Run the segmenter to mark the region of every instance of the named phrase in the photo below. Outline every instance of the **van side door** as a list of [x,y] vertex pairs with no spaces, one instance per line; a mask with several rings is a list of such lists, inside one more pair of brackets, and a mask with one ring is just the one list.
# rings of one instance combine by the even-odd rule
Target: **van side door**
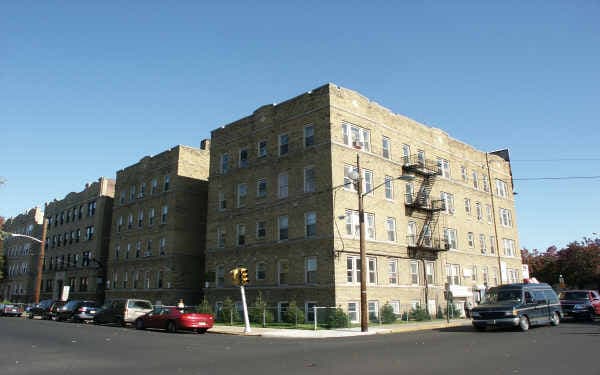
[[537,290],[532,290],[533,294],[536,305],[536,315],[540,324],[548,323],[550,320],[550,312],[547,299],[542,289]]

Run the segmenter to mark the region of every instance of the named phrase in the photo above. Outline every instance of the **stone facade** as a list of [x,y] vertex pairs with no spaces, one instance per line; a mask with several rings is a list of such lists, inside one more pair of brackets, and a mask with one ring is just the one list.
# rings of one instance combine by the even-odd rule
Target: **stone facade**
[[94,300],[102,302],[104,295],[104,285],[112,209],[115,186],[115,180],[101,177],[98,181],[87,185],[83,191],[69,193],[63,200],[56,200],[46,204],[44,215],[48,220],[48,224],[44,258],[40,299],[45,299],[49,298],[58,299],[62,297],[63,286],[70,286],[68,298]]
[[[512,180],[508,152],[485,153],[450,137],[442,130],[425,126],[388,110],[353,91],[328,84],[280,104],[260,107],[252,115],[213,131],[212,137],[206,258],[206,269],[212,280],[205,291],[211,303],[221,302],[228,296],[234,301],[240,300],[238,289],[231,285],[227,271],[238,266],[248,267],[250,278],[247,293],[250,304],[259,292],[270,306],[284,305],[293,299],[308,312],[312,306],[340,306],[350,312],[353,320],[358,318],[360,303],[359,279],[358,196],[349,178],[360,157],[364,196],[367,229],[368,289],[369,309],[375,316],[384,304],[390,303],[398,313],[420,304],[433,312],[446,303],[442,293],[447,282],[457,305],[478,299],[487,287],[501,283],[520,281],[522,272],[512,189]],[[413,181],[393,180],[402,175],[413,175]],[[429,168],[418,168],[421,162]]]
[[[0,300],[4,299],[14,302],[29,302],[34,299],[35,277],[37,270],[38,258],[40,250],[40,244],[27,238],[17,237],[7,237],[3,242],[3,247],[6,273],[4,279],[0,285]],[[10,233],[21,234],[41,239],[43,224],[43,212],[38,206],[25,213],[9,219],[4,223],[3,230]]]
[[156,303],[174,304],[181,298],[188,304],[200,303],[204,273],[204,246],[205,242],[209,160],[208,141],[204,141],[200,149],[183,146],[178,146],[154,156],[146,156],[137,163],[117,172],[114,210],[112,220],[106,298],[144,298]]

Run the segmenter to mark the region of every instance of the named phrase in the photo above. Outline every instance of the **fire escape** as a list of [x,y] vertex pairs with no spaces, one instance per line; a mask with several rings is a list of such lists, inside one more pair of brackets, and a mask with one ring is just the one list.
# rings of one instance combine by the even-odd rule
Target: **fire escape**
[[413,186],[418,186],[417,192],[408,190],[405,195],[405,202],[406,212],[409,217],[413,217],[419,219],[423,222],[417,234],[417,228],[412,228],[413,232],[407,234],[408,253],[411,258],[427,260],[436,260],[439,252],[446,251],[450,248],[437,230],[440,211],[445,210],[445,202],[440,199],[431,199],[430,195],[437,176],[442,173],[436,162],[430,160],[426,160],[421,154],[404,158],[403,170],[410,173],[414,174],[416,178]]

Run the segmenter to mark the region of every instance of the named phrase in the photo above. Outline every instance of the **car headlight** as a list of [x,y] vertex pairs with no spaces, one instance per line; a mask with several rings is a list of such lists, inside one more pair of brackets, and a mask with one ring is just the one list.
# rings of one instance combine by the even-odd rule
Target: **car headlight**
[[478,312],[472,312],[472,317],[480,317],[480,313]]
[[510,316],[518,316],[518,311],[514,308],[510,311],[505,312],[505,315]]

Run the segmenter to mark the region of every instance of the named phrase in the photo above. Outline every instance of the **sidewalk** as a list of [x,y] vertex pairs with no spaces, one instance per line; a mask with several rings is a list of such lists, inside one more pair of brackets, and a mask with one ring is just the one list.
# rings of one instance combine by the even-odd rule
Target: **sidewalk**
[[471,326],[471,319],[460,319],[458,320],[451,320],[449,323],[445,321],[421,322],[415,322],[377,326],[370,326],[368,332],[361,332],[360,327],[327,330],[323,329],[317,330],[281,329],[252,327],[250,333],[244,334],[244,326],[231,326],[217,325],[208,331],[211,333],[228,334],[232,335],[253,336],[288,338],[328,338],[358,336],[408,332],[465,326]]

